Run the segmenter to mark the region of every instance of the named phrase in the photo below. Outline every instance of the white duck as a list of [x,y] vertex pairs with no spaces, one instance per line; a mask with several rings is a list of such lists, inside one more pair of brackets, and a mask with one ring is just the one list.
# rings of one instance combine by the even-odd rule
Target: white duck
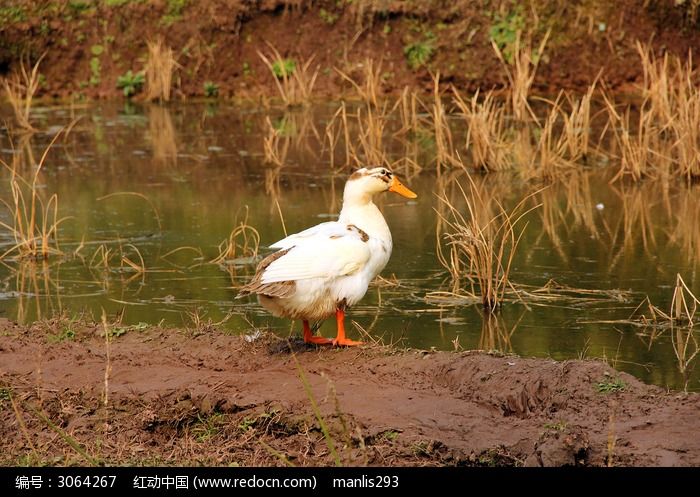
[[[348,179],[344,189],[343,204],[338,221],[322,223],[278,241],[269,247],[279,250],[261,261],[252,280],[241,289],[239,296],[257,294],[260,303],[274,315],[303,321],[304,341],[308,343],[353,346],[363,343],[346,338],[344,326],[345,309],[357,303],[365,294],[369,284],[388,262],[392,251],[392,236],[384,218],[372,199],[375,194],[390,190],[408,198],[417,198],[416,194],[404,186],[391,171],[383,167],[357,169]],[[308,321],[321,321],[335,314],[337,322],[337,337],[333,340],[313,335]]]

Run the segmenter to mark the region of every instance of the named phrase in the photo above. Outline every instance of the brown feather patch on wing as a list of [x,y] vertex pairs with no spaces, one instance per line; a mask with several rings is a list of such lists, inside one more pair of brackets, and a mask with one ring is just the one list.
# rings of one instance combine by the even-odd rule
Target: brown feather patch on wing
[[296,283],[293,281],[286,281],[270,283],[266,284],[262,283],[262,276],[267,268],[270,264],[288,253],[293,247],[289,248],[275,252],[269,255],[260,262],[257,267],[256,272],[251,281],[241,288],[237,296],[240,297],[251,294],[264,295],[270,297],[277,297],[282,298],[292,296],[296,288]]
[[347,224],[347,230],[350,231],[356,231],[359,235],[362,241],[366,243],[369,239],[369,235],[363,230],[359,228],[353,224],[349,224],[348,226]]

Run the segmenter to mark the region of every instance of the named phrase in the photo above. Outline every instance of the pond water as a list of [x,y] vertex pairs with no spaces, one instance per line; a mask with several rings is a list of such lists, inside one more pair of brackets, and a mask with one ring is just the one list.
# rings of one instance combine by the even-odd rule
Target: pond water
[[[125,324],[148,323],[191,327],[208,319],[234,334],[268,327],[285,336],[293,330],[291,322],[270,317],[253,299],[235,299],[237,286],[244,284],[254,271],[255,260],[239,249],[234,258],[215,264],[220,244],[243,219],[259,231],[262,255],[266,246],[291,233],[333,218],[338,212],[347,171],[332,170],[323,130],[338,106],[329,104],[292,112],[231,104],[191,103],[164,107],[116,103],[98,103],[81,106],[36,108],[35,114],[42,132],[12,141],[3,133],[1,158],[30,178],[32,168],[59,129],[80,117],[67,137],[60,137],[48,154],[38,180],[40,196],[58,195],[59,215],[69,218],[60,224],[59,239],[64,256],[52,256],[47,263],[19,262],[6,257],[0,267],[0,315],[25,323],[61,312],[71,315],[86,311],[98,319],[103,309],[111,316],[121,314]],[[437,176],[430,166],[434,143],[418,136],[411,144],[389,146],[393,158],[410,152],[424,169],[398,168],[402,181],[420,196],[413,202],[389,193],[378,200],[394,236],[394,253],[382,275],[388,280],[372,286],[363,300],[348,315],[372,335],[418,348],[453,350],[456,338],[460,347],[490,349],[556,359],[599,357],[647,382],[678,389],[700,390],[700,375],[682,361],[683,355],[671,331],[625,323],[645,297],[665,311],[669,310],[678,273],[696,295],[700,293],[697,271],[700,252],[700,189],[651,181],[637,186],[609,185],[610,172],[602,167],[584,169],[535,195],[541,206],[530,212],[510,278],[519,285],[543,286],[550,280],[577,290],[571,298],[506,303],[496,316],[486,317],[478,304],[435,297],[434,292],[451,290],[448,275],[436,257],[437,192],[443,189],[458,202],[456,183],[469,184],[456,173]],[[498,199],[507,208],[542,186],[511,173],[472,177],[482,196]],[[284,167],[265,164],[266,119],[279,131]],[[0,197],[10,202],[9,170],[1,172]],[[0,247],[3,252],[16,243],[10,231],[1,230]],[[334,322],[323,324],[321,334],[334,337]],[[0,220],[11,224],[10,211],[3,209]],[[696,350],[691,336],[684,358]],[[138,272],[128,261],[147,270]]]

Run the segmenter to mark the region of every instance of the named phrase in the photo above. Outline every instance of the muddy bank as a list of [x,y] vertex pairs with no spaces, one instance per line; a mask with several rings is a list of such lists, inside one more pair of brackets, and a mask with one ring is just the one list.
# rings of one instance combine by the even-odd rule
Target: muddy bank
[[[309,348],[296,340],[289,342],[268,334],[239,337],[226,335],[214,329],[198,331],[117,328],[108,347],[100,326],[53,322],[24,327],[2,320],[0,328],[0,464],[86,464],[86,456],[101,464],[214,465],[331,465],[337,459],[344,465],[675,465],[700,465],[699,417],[700,396],[671,392],[645,384],[598,361],[564,361],[495,356],[480,352],[434,353],[378,347],[338,350]],[[84,456],[67,444],[67,436],[84,447]],[[311,395],[306,392],[300,371],[310,386]],[[312,401],[318,405],[320,419],[314,412]],[[324,437],[322,425],[328,428],[329,437]]]
[[537,44],[549,30],[551,34],[533,88],[546,93],[563,88],[583,89],[601,73],[612,89],[626,89],[643,77],[634,43],[651,41],[658,55],[666,51],[686,57],[689,49],[700,49],[700,30],[691,3],[668,0],[593,0],[570,2],[543,0],[523,4],[506,1],[364,1],[234,0],[152,0],[91,0],[48,2],[14,0],[0,9],[0,76],[13,73],[23,55],[35,60],[45,52],[39,95],[66,97],[119,97],[123,91],[117,88],[118,77],[143,70],[147,50],[146,41],[162,37],[174,50],[179,66],[174,82],[176,97],[217,95],[255,98],[276,93],[274,81],[257,52],[269,52],[268,41],[278,48],[282,56],[300,63],[313,56],[319,72],[314,95],[335,98],[353,89],[334,69],[359,79],[365,59],[382,59],[381,92],[392,92],[407,85],[428,90],[432,87],[430,72],[440,71],[443,81],[468,90],[504,86],[505,75],[491,45],[492,38],[509,58],[517,31],[530,33]]

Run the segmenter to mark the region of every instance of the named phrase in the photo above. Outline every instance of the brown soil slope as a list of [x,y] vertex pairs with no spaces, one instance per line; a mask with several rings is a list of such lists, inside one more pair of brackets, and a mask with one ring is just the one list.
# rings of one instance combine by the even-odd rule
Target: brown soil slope
[[[251,97],[276,94],[273,79],[258,55],[258,51],[269,53],[268,42],[299,63],[313,56],[319,71],[315,94],[320,97],[335,97],[352,88],[334,69],[359,79],[365,59],[383,60],[381,75],[383,91],[390,92],[408,85],[428,90],[431,85],[430,72],[440,71],[443,81],[464,89],[489,88],[505,84],[505,76],[491,45],[492,38],[507,52],[512,49],[516,31],[529,33],[537,44],[549,29],[551,33],[534,87],[544,92],[565,88],[582,89],[601,72],[611,88],[626,88],[643,77],[634,43],[651,41],[658,54],[669,51],[683,56],[700,45],[700,33],[694,3],[669,0],[578,0],[574,1],[538,0],[526,3],[510,1],[358,0],[350,2],[331,0],[196,0],[82,0],[47,2],[12,0],[0,8],[0,76],[17,70],[22,55],[34,60],[46,52],[41,68],[43,95],[103,97],[120,96],[116,79],[131,69],[134,73],[144,68],[147,41],[161,37],[173,48],[180,66],[175,83],[179,96],[203,95],[205,81],[217,85],[221,96]],[[409,57],[419,58],[423,63],[409,67]]]
[[[85,458],[72,449],[42,415],[83,446],[89,455],[106,464],[155,464],[332,465],[331,443],[344,465],[700,465],[700,395],[672,393],[644,384],[597,361],[557,361],[510,356],[500,357],[477,352],[430,353],[375,347],[347,350],[315,349],[292,343],[264,334],[252,341],[213,330],[198,334],[174,330],[128,331],[111,342],[108,349],[99,326],[84,325],[67,340],[60,325],[22,327],[3,320],[0,331],[0,464],[85,464]],[[330,429],[330,442],[324,437],[311,401],[319,405],[321,421]],[[306,393],[300,370],[310,385],[312,394]]]

